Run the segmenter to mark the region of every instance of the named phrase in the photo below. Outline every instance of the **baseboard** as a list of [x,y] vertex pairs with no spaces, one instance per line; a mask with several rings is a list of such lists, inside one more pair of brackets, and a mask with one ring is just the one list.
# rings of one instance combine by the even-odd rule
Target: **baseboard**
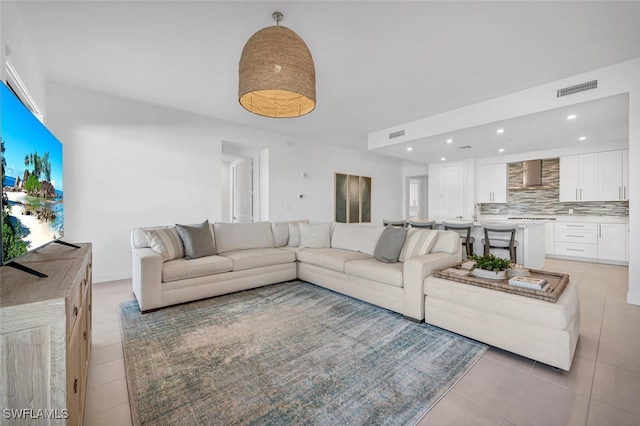
[[635,305],[640,305],[640,293],[627,292],[627,303]]
[[123,272],[108,274],[94,274],[92,278],[92,283],[97,283],[113,281],[128,279],[131,279],[132,275],[130,271],[125,271],[127,272]]
[[622,266],[628,266],[630,262],[624,261],[606,260],[602,259],[592,258],[578,257],[562,255],[552,254],[545,254],[546,258],[575,261],[592,263],[607,264]]

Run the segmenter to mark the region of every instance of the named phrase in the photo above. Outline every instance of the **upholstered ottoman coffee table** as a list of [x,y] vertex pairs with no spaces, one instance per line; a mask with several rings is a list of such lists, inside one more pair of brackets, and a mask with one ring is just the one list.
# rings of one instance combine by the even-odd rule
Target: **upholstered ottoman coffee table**
[[424,281],[425,307],[425,322],[450,331],[567,371],[570,369],[576,347],[580,326],[580,308],[577,290],[574,284],[569,281],[555,303],[534,298],[455,281],[430,275]]

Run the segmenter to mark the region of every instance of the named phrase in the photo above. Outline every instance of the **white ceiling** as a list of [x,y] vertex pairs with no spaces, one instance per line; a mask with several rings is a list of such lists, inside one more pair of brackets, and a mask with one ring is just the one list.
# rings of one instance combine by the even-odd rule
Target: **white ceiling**
[[[48,80],[205,115],[247,126],[282,133],[287,137],[367,150],[367,133],[479,102],[640,56],[640,2],[356,2],[264,1],[257,2],[179,1],[103,1],[47,2],[20,1],[17,6]],[[270,119],[249,114],[237,101],[238,63],[243,45],[254,32],[273,23],[270,15],[277,9],[286,15],[282,24],[294,30],[306,41],[315,60],[317,79],[317,107],[310,115],[293,119]],[[538,146],[538,141],[519,135],[513,141]],[[480,137],[467,144],[481,147]]]
[[[519,117],[407,142],[376,149],[381,153],[409,160],[426,163],[442,161],[455,161],[473,158],[498,157],[522,153],[555,149],[560,147],[582,145],[601,145],[611,143],[629,142],[629,101],[628,94],[621,94]],[[576,118],[569,119],[569,115]],[[497,133],[500,128],[503,132]]]

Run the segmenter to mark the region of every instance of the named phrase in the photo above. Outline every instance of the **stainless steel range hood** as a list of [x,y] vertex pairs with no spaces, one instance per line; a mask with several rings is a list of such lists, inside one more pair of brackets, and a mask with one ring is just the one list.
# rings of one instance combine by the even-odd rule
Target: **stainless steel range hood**
[[521,163],[514,163],[509,167],[513,166],[518,168],[518,171],[522,170],[522,184],[519,186],[510,186],[508,190],[523,190],[546,189],[552,189],[553,187],[549,185],[542,185],[542,160],[539,159],[524,161]]
[[540,187],[542,184],[542,160],[531,160],[523,162],[523,188],[531,188]]

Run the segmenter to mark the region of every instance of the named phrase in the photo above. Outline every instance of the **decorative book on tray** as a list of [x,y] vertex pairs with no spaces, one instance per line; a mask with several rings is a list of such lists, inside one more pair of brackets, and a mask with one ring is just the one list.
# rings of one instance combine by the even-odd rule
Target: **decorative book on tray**
[[517,276],[509,279],[509,285],[532,289],[536,290],[540,290],[544,289],[548,282],[545,279],[537,278],[529,276],[530,277],[521,276]]

